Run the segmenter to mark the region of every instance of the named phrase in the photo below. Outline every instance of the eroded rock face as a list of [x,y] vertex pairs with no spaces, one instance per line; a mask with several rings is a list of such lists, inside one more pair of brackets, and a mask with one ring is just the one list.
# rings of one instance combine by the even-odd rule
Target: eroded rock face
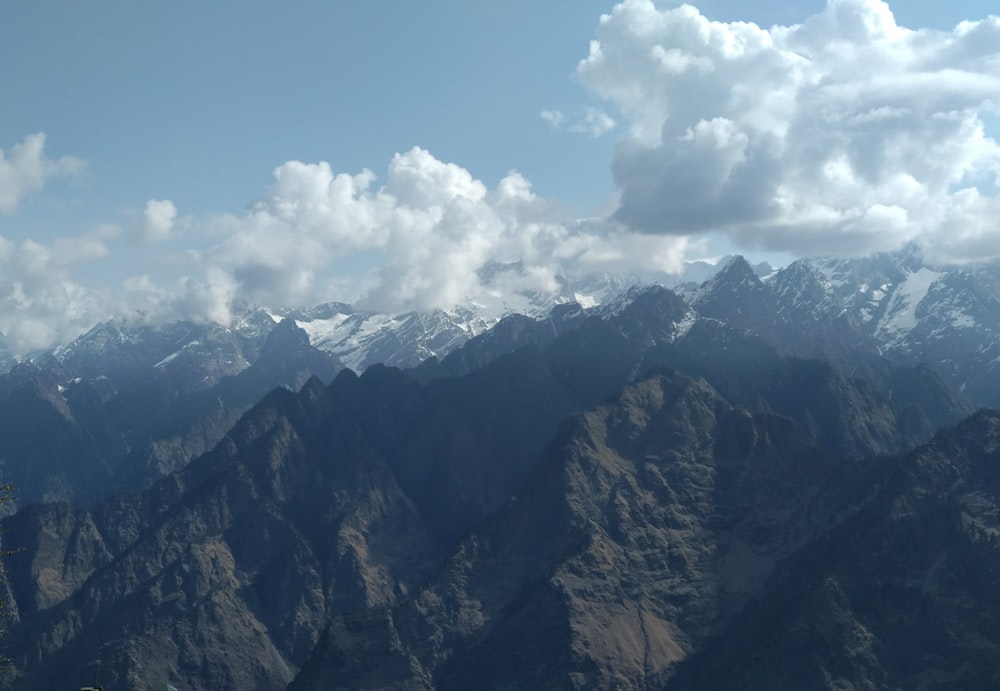
[[536,353],[495,363],[491,370],[422,388],[396,369],[375,367],[360,378],[346,370],[328,388],[314,378],[297,394],[278,389],[245,416],[214,451],[143,492],[106,500],[88,512],[57,505],[30,508],[8,521],[8,540],[25,548],[9,562],[12,597],[21,613],[10,640],[22,688],[72,683],[99,654],[107,680],[138,688],[138,677],[172,679],[189,688],[233,687],[260,677],[259,659],[268,666],[260,688],[282,688],[306,659],[333,614],[392,603],[428,580],[459,536],[506,500],[529,472],[555,424],[573,405]]
[[662,373],[632,385],[613,401],[566,421],[551,449],[523,490],[498,514],[462,542],[435,583],[372,624],[373,614],[362,614],[376,640],[398,640],[396,658],[415,660],[419,665],[386,667],[378,659],[385,649],[341,648],[337,632],[360,624],[349,616],[336,618],[311,664],[307,666],[291,688],[363,687],[371,683],[366,670],[396,670],[396,676],[378,680],[402,688],[646,688],[666,680],[676,664],[721,629],[770,576],[777,562],[836,522],[854,491],[839,481],[838,463],[819,449],[787,419],[733,408],[704,382]]
[[888,482],[849,519],[789,560],[768,584],[757,601],[698,654],[680,668],[669,689],[738,688],[988,688],[996,683],[1000,642],[996,593],[1000,576],[1000,415],[983,411],[900,460]]
[[988,688],[996,678],[1000,639],[994,593],[1000,579],[1000,414],[981,413],[906,456],[877,465],[830,459],[786,419],[733,408],[703,383],[675,375],[657,375],[629,387],[617,399],[569,420],[523,492],[461,543],[435,582],[395,606],[335,617],[314,654],[290,688],[386,688],[409,689],[532,688],[736,689],[741,688]]
[[298,394],[278,390],[242,421],[215,451],[187,470],[162,481],[143,494],[108,500],[91,512],[73,512],[61,506],[39,507],[20,514],[9,523],[10,535],[40,536],[10,561],[10,582],[21,620],[10,634],[22,688],[61,687],[74,684],[98,655],[107,686],[153,690],[169,680],[188,688],[283,688],[312,649],[329,615],[342,609],[384,604],[429,576],[429,555],[436,553],[420,517],[373,446],[352,425],[324,426],[335,405],[327,389],[314,380]]

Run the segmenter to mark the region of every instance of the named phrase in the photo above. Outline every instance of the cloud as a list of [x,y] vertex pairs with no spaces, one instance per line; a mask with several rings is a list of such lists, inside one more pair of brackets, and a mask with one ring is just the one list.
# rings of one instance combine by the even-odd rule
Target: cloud
[[44,154],[45,140],[45,133],[37,133],[28,136],[20,143],[15,145],[6,153],[0,148],[0,212],[11,213],[16,212],[20,203],[26,196],[42,189],[47,180],[54,177],[70,175],[82,169],[84,164],[80,159],[67,156],[54,161]]
[[554,129],[560,129],[565,120],[565,116],[560,110],[542,110],[540,116],[548,125]]
[[513,172],[493,190],[461,166],[440,161],[424,149],[415,148],[390,160],[385,185],[374,187],[375,176],[368,170],[356,175],[335,174],[328,163],[307,164],[291,160],[274,171],[275,183],[269,195],[244,216],[219,218],[218,224],[226,238],[203,255],[202,261],[231,277],[246,300],[277,307],[296,304],[323,296],[324,273],[332,263],[365,254],[371,264],[371,288],[359,298],[367,307],[389,310],[455,306],[478,290],[477,270],[488,261],[516,259],[547,231],[533,218],[522,221],[517,217],[538,203],[525,180]]
[[581,119],[570,125],[568,129],[572,132],[586,134],[595,138],[602,136],[615,128],[616,124],[614,119],[606,113],[598,109],[591,107],[587,107]]
[[149,199],[145,206],[142,219],[141,238],[144,242],[159,242],[169,238],[173,229],[177,213],[176,206],[169,200],[159,200]]
[[[473,302],[485,304],[497,297],[497,285],[483,279],[484,266],[519,263],[520,270],[505,276],[503,287],[511,291],[552,288],[559,273],[618,269],[639,257],[642,267],[675,272],[689,243],[684,239],[617,231],[615,224],[599,220],[582,222],[562,217],[555,204],[536,195],[527,179],[512,170],[492,188],[461,166],[440,160],[417,146],[392,158],[381,186],[372,172],[336,173],[328,163],[287,162],[274,171],[274,183],[268,194],[242,215],[224,215],[196,220],[202,231],[222,238],[207,250],[188,253],[189,274],[182,284],[166,291],[176,297],[169,301],[172,311],[189,317],[226,322],[237,299],[277,309],[335,299],[386,312],[437,308],[448,309]],[[138,277],[130,283],[134,299],[142,298],[148,309],[165,299],[147,277]],[[342,271],[355,273],[345,281]]]
[[616,122],[612,117],[602,110],[588,106],[583,110],[582,114],[570,122],[564,113],[558,110],[542,110],[540,116],[550,127],[556,130],[565,129],[572,133],[585,134],[595,138],[601,137],[616,128]]
[[1000,170],[1000,146],[986,131],[984,117],[1000,109],[1000,18],[962,23],[950,32],[908,29],[897,24],[887,4],[878,0],[829,0],[825,10],[798,25],[763,29],[751,23],[711,21],[690,5],[662,10],[649,0],[625,0],[602,18],[588,56],[576,67],[579,81],[625,116],[628,132],[616,144],[612,166],[621,201],[614,217],[636,231],[653,234],[696,235],[721,230],[741,247],[807,254],[860,254],[918,240],[932,256],[966,259],[1000,255],[1000,243],[989,242],[997,227],[996,179]]
[[74,238],[58,238],[46,244],[29,239],[17,242],[0,237],[0,332],[13,352],[22,354],[67,341],[107,316],[114,299],[109,288],[89,289],[73,278],[73,272],[82,265],[107,257],[111,251],[105,242],[111,234],[108,228],[100,228],[95,233]]
[[[69,341],[96,323],[114,316],[159,321],[185,319],[229,324],[244,304],[280,309],[337,299],[384,312],[452,308],[476,303],[491,309],[508,303],[518,292],[556,289],[559,275],[640,268],[675,272],[691,242],[684,238],[638,234],[606,219],[577,220],[564,217],[561,206],[536,194],[526,177],[513,170],[491,186],[457,164],[440,160],[424,149],[416,147],[392,157],[381,182],[369,169],[355,173],[337,172],[328,162],[289,161],[274,169],[272,186],[244,212],[184,216],[184,234],[177,234],[177,210],[170,200],[149,199],[144,208],[139,237],[149,242],[170,241],[169,251],[156,254],[162,261],[147,269],[140,261],[146,249],[125,241],[118,225],[102,225],[82,236],[47,241],[0,239],[0,331],[13,351],[22,354]],[[114,256],[118,263],[128,263],[124,253],[132,253],[139,270],[120,285],[91,288],[83,277],[100,273],[97,263]],[[490,271],[497,266],[516,269]]]

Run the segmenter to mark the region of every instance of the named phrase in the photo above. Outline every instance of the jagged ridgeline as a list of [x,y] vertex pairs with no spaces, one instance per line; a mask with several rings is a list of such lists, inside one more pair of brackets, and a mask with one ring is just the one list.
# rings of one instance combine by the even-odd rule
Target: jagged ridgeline
[[[406,362],[414,367],[362,366],[360,337],[343,357],[321,340],[351,309],[337,304],[276,319],[259,311],[232,327],[103,325],[70,347],[19,365],[0,379],[2,477],[18,483],[21,510],[4,520],[4,542],[20,550],[6,559],[6,598],[15,612],[4,644],[14,689],[79,688],[98,674],[105,689],[610,688],[989,688],[999,676],[993,591],[998,582],[1000,420],[974,406],[991,403],[989,355],[1000,320],[989,266],[958,271],[924,266],[910,251],[851,262],[805,261],[764,276],[737,257],[700,285],[640,288],[544,306],[543,314],[510,315]],[[386,316],[380,338],[385,339],[431,338],[430,320],[394,330]]]

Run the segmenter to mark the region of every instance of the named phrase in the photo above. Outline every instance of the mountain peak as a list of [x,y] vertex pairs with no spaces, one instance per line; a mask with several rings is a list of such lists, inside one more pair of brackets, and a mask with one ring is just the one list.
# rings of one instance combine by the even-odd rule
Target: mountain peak
[[705,316],[720,318],[720,314],[734,309],[743,312],[742,305],[748,301],[758,302],[766,298],[767,289],[750,264],[742,256],[736,255],[710,279],[705,282],[690,296],[689,303]]
[[722,284],[735,285],[739,284],[754,285],[762,284],[754,269],[744,257],[740,255],[734,255],[717,273],[713,278],[705,283],[717,285]]
[[307,332],[298,325],[294,319],[284,319],[272,328],[265,341],[262,350],[262,355],[278,350],[291,349],[303,349],[309,347],[310,343]]

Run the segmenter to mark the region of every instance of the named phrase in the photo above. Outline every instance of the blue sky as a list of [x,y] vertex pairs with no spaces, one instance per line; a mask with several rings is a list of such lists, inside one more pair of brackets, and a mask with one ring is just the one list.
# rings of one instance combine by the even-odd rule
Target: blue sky
[[[0,45],[4,63],[25,65],[2,75],[4,92],[24,95],[4,104],[0,138],[8,147],[30,132],[45,131],[50,155],[70,154],[88,161],[88,184],[73,195],[77,203],[93,203],[102,221],[114,220],[114,212],[143,204],[148,197],[168,197],[191,214],[241,208],[268,186],[271,170],[287,160],[328,161],[338,170],[357,171],[367,167],[382,173],[392,155],[418,145],[471,170],[482,179],[495,182],[513,168],[545,181],[548,194],[587,209],[610,194],[610,175],[597,156],[607,156],[607,143],[552,135],[538,115],[546,107],[570,107],[589,100],[571,77],[607,4],[592,1],[473,3],[374,2],[299,2],[287,3],[179,2],[18,3],[5,23],[13,40]],[[593,169],[589,175],[566,175],[585,166]]]
[[[994,19],[957,32],[958,22],[984,20],[992,9],[986,1],[884,5],[876,0],[782,2],[705,0],[685,14],[669,2],[563,0],[460,3],[370,0],[363,2],[10,2],[0,8],[1,41],[0,107],[0,331],[18,351],[52,345],[111,315],[135,313],[227,320],[240,299],[276,307],[325,299],[351,299],[382,309],[446,306],[486,292],[475,272],[484,262],[521,260],[526,269],[507,289],[544,288],[558,271],[676,269],[679,262],[732,249],[769,258],[874,251],[916,239],[951,261],[1000,254],[994,244],[997,105],[1000,101],[1000,25]],[[766,30],[806,22],[807,30]],[[754,22],[753,32],[729,22]]]

